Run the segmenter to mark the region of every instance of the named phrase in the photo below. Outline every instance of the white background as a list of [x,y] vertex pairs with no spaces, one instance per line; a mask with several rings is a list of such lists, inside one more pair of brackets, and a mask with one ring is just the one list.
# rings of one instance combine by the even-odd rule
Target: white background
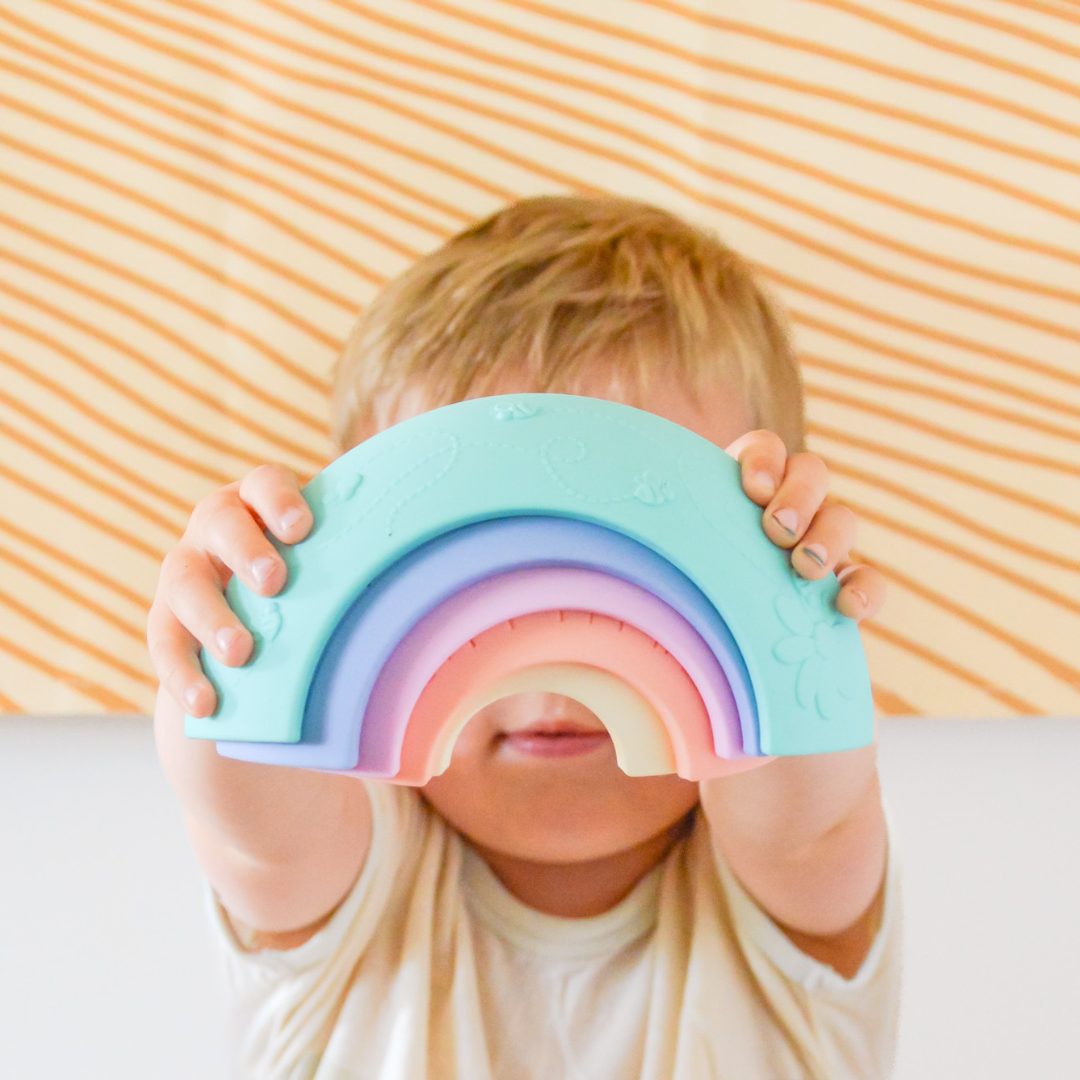
[[[87,719],[4,717],[0,723],[0,1077],[36,1080],[224,1080],[224,1036],[213,955],[203,912],[200,874],[186,841],[179,807],[158,766],[149,723],[136,717]],[[1080,821],[1080,720],[926,721],[893,718],[880,721],[880,765],[904,870],[906,951],[900,1047],[895,1080],[1007,1080],[1080,1076],[1080,1052],[1075,1035],[1080,1007],[1080,861],[1074,832]]]

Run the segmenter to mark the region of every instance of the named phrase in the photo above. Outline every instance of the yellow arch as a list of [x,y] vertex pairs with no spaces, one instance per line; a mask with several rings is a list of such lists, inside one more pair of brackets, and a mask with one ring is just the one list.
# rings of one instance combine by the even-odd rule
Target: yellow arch
[[520,669],[487,686],[464,702],[442,726],[431,748],[432,775],[439,775],[449,767],[455,743],[468,721],[487,705],[518,693],[539,691],[560,694],[581,703],[598,717],[611,735],[620,769],[629,776],[648,776],[676,772],[676,758],[669,735],[659,714],[639,692],[609,672],[585,664],[553,663]]

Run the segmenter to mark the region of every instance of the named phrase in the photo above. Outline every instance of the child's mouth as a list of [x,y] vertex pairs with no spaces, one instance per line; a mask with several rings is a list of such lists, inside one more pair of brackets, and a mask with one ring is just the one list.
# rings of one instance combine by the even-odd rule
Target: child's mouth
[[515,752],[531,756],[548,757],[565,757],[583,754],[610,743],[610,736],[607,731],[565,722],[541,722],[520,730],[501,734],[500,741],[506,747]]

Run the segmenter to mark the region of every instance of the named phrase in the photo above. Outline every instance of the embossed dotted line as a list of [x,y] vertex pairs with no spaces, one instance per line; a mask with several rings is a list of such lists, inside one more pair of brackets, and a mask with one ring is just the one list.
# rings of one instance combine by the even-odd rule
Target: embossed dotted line
[[603,498],[593,497],[580,493],[569,487],[555,471],[547,456],[548,447],[554,442],[567,438],[565,435],[550,439],[540,450],[541,460],[546,470],[556,485],[566,493],[581,501],[592,504],[612,504],[633,499],[633,493],[613,498]]
[[[428,490],[446,476],[457,460],[460,448],[460,440],[455,436],[451,436],[451,456],[445,467],[434,476],[431,480],[403,499],[393,507],[387,521],[386,532],[387,537],[392,535],[394,521],[397,515],[404,506]],[[445,447],[418,462],[398,479],[384,494],[381,498],[389,494],[393,489],[403,483],[407,477],[427,463],[435,459],[446,452]]]
[[[442,431],[410,437],[363,463],[362,467],[365,471],[378,460],[398,451],[406,444],[429,440],[434,437],[448,440],[449,442],[417,462],[391,484],[361,512],[355,516],[346,528],[341,531],[339,537],[344,536],[351,532],[371,514],[402,483],[414,472],[449,450],[452,455],[448,469],[456,459],[460,441],[456,435]],[[388,520],[387,535],[392,534],[392,521],[397,512],[412,498],[435,483],[445,475],[446,469],[426,485],[394,507]]]
[[[359,471],[364,472],[384,458],[397,453],[404,447],[410,444],[437,438],[449,439],[451,443],[457,445],[458,437],[444,430],[435,431],[412,435],[401,439],[391,446],[379,452],[370,458],[366,458],[355,467]],[[389,492],[385,492],[372,506],[373,508]],[[320,494],[320,500],[324,502],[328,501],[325,494]],[[347,454],[335,460],[334,464],[343,459]],[[425,458],[423,463],[431,458]]]
[[718,536],[726,543],[734,543],[740,553],[762,573],[767,575],[772,573],[772,568],[767,565],[753,549],[752,545],[748,544],[744,545],[739,539],[737,529],[732,529],[726,533],[715,524],[710,515],[695,496],[692,486],[683,479],[681,469],[686,455],[685,451],[676,461],[676,470],[690,500],[698,511],[703,522]]
[[386,456],[398,453],[403,447],[416,442],[428,440],[434,437],[448,439],[456,444],[459,440],[459,436],[441,429],[430,432],[420,433],[399,439],[394,445],[383,450],[363,463],[363,468],[368,468]]
[[462,445],[462,450],[467,450],[477,448],[482,448],[506,450],[512,450],[531,455],[539,453],[535,448],[513,444],[506,444],[494,442],[483,441],[471,442]]
[[654,444],[659,442],[657,437],[643,432],[636,426],[628,421],[604,415],[600,411],[580,406],[560,406],[560,411],[569,414],[583,415],[593,419],[600,419],[604,422],[613,424],[626,429],[639,438],[643,438]]

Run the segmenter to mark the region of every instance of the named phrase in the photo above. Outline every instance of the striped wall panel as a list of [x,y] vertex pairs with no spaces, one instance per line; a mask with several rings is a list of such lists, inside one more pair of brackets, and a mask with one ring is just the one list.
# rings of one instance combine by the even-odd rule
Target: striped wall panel
[[860,516],[857,556],[889,578],[886,610],[862,629],[880,713],[977,717],[1080,713],[1080,5],[1068,0],[759,0],[754,5],[702,0],[366,0],[0,0],[0,712],[150,712],[156,687],[143,638],[159,565],[198,498],[266,459],[284,462],[306,478],[329,461],[327,391],[332,362],[355,316],[381,284],[471,220],[519,196],[561,191],[614,191],[653,201],[710,226],[750,258],[790,311],[807,379],[811,448],[830,464],[835,492]]

